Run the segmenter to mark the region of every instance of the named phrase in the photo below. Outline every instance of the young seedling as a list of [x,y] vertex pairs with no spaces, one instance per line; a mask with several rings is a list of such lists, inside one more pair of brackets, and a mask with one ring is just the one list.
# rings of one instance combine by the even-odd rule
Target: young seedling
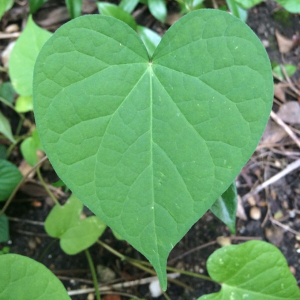
[[273,79],[269,60],[264,48],[254,33],[241,21],[225,12],[214,10],[199,10],[184,16],[169,29],[151,57],[135,31],[124,23],[111,17],[92,15],[77,18],[62,26],[44,45],[39,55],[35,66],[33,87],[34,109],[37,126],[44,149],[59,176],[79,199],[110,227],[148,258],[154,267],[164,290],[167,286],[166,263],[170,251],[189,229],[212,205],[219,196],[227,189],[254,151],[268,120],[273,98]]

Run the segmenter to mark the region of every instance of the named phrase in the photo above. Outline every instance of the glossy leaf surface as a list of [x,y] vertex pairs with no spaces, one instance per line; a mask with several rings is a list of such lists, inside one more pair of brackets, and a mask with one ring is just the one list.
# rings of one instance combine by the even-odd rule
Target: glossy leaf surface
[[2,18],[3,14],[13,6],[14,0],[1,0],[0,3],[0,19]]
[[213,213],[216,216],[223,222],[228,226],[232,234],[235,234],[235,223],[236,219],[237,201],[237,194],[236,185],[234,181],[229,187],[214,203],[210,209]]
[[151,13],[155,18],[164,23],[166,19],[167,13],[167,9],[165,0],[148,0],[148,6]]
[[4,160],[0,160],[0,201],[6,200],[10,195],[21,180],[22,176],[18,168],[13,164],[8,161]]
[[34,106],[37,125],[43,146],[58,175],[74,193],[82,201],[102,220],[147,257],[155,268],[163,288],[166,288],[166,261],[170,251],[196,221],[210,208],[213,203],[229,186],[254,151],[267,122],[273,99],[273,79],[269,61],[264,48],[256,36],[243,22],[227,13],[214,10],[198,10],[183,17],[167,31],[150,60],[146,49],[136,32],[119,20],[103,16],[86,16],[78,18],[62,26],[44,46],[37,60],[34,81]]
[[120,4],[119,5],[120,9],[121,8],[126,12],[130,14],[131,14],[139,2],[138,0],[121,0]]
[[63,300],[70,300],[70,299],[63,285],[55,275],[43,265],[27,257],[15,254],[7,254],[3,255],[0,255],[0,268],[1,272],[0,289],[0,300],[14,299],[31,300],[52,300],[56,299]]
[[300,292],[295,279],[290,271],[286,261],[281,252],[274,246],[265,242],[259,241],[250,241],[240,245],[233,245],[224,247],[214,252],[209,258],[207,262],[207,267],[209,275],[216,281],[221,283],[222,287],[220,292],[209,295],[202,296],[197,300],[227,300],[231,299],[242,300],[298,300],[300,296]]
[[157,33],[150,29],[146,27],[142,26],[137,26],[137,31],[141,39],[144,43],[146,47],[150,57],[152,56],[156,48],[160,42],[161,40],[161,35],[160,37]]
[[109,16],[113,17],[122,21],[131,27],[135,30],[136,30],[137,25],[134,19],[129,13],[125,11],[120,7],[116,5],[110,3],[104,2],[97,2],[97,5],[99,10],[102,15]]
[[9,72],[12,83],[17,93],[23,96],[32,96],[32,87],[33,71],[35,62],[38,54],[43,45],[48,39],[51,35],[51,33],[47,31],[42,29],[36,25],[30,16],[27,24],[25,29],[20,36],[17,41],[14,47],[10,56],[9,65]]

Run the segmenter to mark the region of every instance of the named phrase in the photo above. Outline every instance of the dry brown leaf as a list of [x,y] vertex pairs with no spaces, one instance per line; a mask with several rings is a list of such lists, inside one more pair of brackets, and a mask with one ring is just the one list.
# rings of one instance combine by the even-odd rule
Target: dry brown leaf
[[300,124],[300,105],[298,102],[294,101],[290,101],[288,102],[283,104],[279,109],[277,116],[283,121],[290,124]]
[[286,98],[285,91],[286,87],[285,84],[279,83],[274,85],[274,96],[278,99],[283,102],[286,102]]
[[[23,176],[24,176],[30,171],[32,167],[23,159],[20,164],[18,168],[19,168],[19,170]],[[36,172],[34,171],[30,173],[28,177],[30,179],[34,177]]]
[[167,16],[166,20],[166,24],[170,26],[174,24],[172,23],[174,23],[181,18],[182,15],[178,13],[174,12],[175,13],[169,13]]
[[286,53],[290,52],[290,50],[294,47],[295,43],[295,41],[286,37],[281,34],[276,30],[275,33],[276,38],[280,53]]

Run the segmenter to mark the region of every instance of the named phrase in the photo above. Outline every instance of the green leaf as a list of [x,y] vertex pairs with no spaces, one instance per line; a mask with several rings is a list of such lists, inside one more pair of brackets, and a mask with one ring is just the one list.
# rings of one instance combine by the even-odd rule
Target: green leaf
[[232,234],[235,234],[236,211],[237,209],[237,193],[235,181],[229,186],[229,187],[214,203],[210,209],[216,217],[217,217],[228,226]]
[[36,145],[32,137],[28,137],[30,138],[26,138],[21,144],[20,148],[22,155],[26,161],[30,166],[34,166],[38,161],[38,157],[36,152],[37,150]]
[[3,201],[7,199],[11,194],[17,185],[18,185],[22,178],[22,176],[20,172],[17,167],[13,164],[5,160],[0,160],[0,201]]
[[284,300],[298,300],[300,296],[300,292],[295,279],[291,273],[284,257],[280,251],[274,246],[265,242],[259,241],[250,241],[240,245],[232,245],[224,247],[214,252],[209,258],[207,262],[207,266],[208,272],[212,279],[222,284],[221,292],[203,296],[197,300],[225,300],[230,299],[265,300],[269,299]]
[[157,271],[163,290],[166,288],[166,263],[169,252],[191,227],[211,206],[233,181],[254,151],[268,120],[273,98],[273,78],[269,61],[265,49],[255,34],[240,20],[227,13],[215,10],[198,10],[188,14],[175,23],[165,34],[150,60],[146,48],[135,31],[124,23],[114,18],[98,15],[85,16],[75,19],[59,28],[42,49],[36,63],[34,79],[34,106],[36,123],[44,149],[58,175],[75,194],[102,220],[148,258]]
[[0,111],[0,133],[1,133],[5,136],[13,143],[15,143],[16,142],[14,138],[12,133],[10,124],[8,120]]
[[89,247],[95,243],[105,230],[106,226],[98,217],[89,217],[83,220],[79,219],[83,206],[83,205],[73,194],[68,200],[64,206],[55,205],[48,216],[45,222],[45,229],[48,234],[53,237],[60,238],[60,245],[64,252],[70,255],[76,254]]
[[274,0],[278,3],[288,11],[292,13],[299,13],[300,11],[300,4],[299,0]]
[[[285,70],[287,75],[290,77],[291,76],[296,72],[297,68],[296,66],[289,64],[287,64],[282,66]],[[276,64],[277,65],[273,67],[273,72],[278,76],[276,77],[280,80],[283,80],[285,78],[280,65]]]
[[239,18],[244,22],[248,21],[247,20],[247,16],[248,16],[247,10],[240,6],[236,1],[237,0],[226,0],[226,2],[230,11],[231,11],[233,15]]
[[251,8],[260,3],[264,1],[262,0],[233,0],[238,4],[242,7],[242,8],[247,9]]
[[55,205],[48,216],[45,222],[45,229],[47,233],[52,237],[56,238],[60,238],[67,230],[78,223],[79,219],[83,206],[82,202],[81,202],[73,195],[71,195],[67,202],[63,206],[59,205]]
[[0,160],[8,158],[7,157],[7,150],[5,146],[6,145],[0,145]]
[[71,19],[73,19],[80,16],[82,11],[82,0],[65,0]]
[[167,9],[165,0],[148,0],[148,6],[151,13],[155,18],[163,23],[165,22],[167,14]]
[[48,31],[42,29],[35,24],[30,15],[25,29],[21,35],[18,39],[14,47],[10,56],[9,65],[9,71],[11,80],[14,87],[18,94],[25,96],[32,96],[32,82],[34,65],[38,54],[44,43],[48,40],[51,35]]
[[0,243],[6,242],[8,241],[10,237],[9,236],[9,223],[7,218],[5,214],[3,214],[0,218]]
[[152,56],[156,48],[160,42],[162,37],[152,30],[142,26],[137,26],[137,31],[141,39],[144,43],[146,47],[150,57]]
[[43,265],[27,257],[15,254],[7,254],[3,255],[0,255],[0,268],[1,272],[0,289],[0,300],[4,299],[41,300],[51,300],[55,299],[64,300],[70,300],[70,299],[63,285],[55,275]]
[[119,7],[123,9],[126,12],[130,14],[133,12],[137,5],[139,1],[137,0],[121,0],[120,5],[119,3]]
[[13,108],[12,103],[13,105],[14,99],[16,94],[11,83],[9,82],[5,82],[0,85],[0,101],[9,106]]
[[19,96],[16,101],[15,110],[20,113],[23,113],[34,110],[33,109],[33,101],[32,96]]
[[89,217],[79,222],[68,229],[61,237],[60,241],[60,245],[64,252],[70,255],[77,254],[83,250],[88,248],[94,244],[102,234],[106,228],[106,226],[98,217],[94,216],[95,217]]
[[113,17],[122,21],[131,27],[132,27],[135,31],[137,26],[136,22],[132,16],[121,8],[113,4],[105,2],[97,2],[97,5],[99,10],[101,14],[105,16],[109,16]]
[[11,8],[13,6],[14,0],[1,0],[0,3],[0,19],[1,19],[5,12]]
[[31,0],[29,1],[30,7],[30,14],[32,14],[40,8],[47,0]]

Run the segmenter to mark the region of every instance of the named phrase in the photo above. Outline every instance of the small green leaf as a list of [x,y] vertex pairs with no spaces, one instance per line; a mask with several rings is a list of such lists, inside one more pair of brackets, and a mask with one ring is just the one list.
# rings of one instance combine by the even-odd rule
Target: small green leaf
[[32,132],[32,136],[27,138],[22,142],[20,147],[22,155],[29,165],[34,166],[38,161],[37,149],[38,150],[42,150],[42,146],[41,143],[37,130],[35,130]]
[[232,234],[235,234],[236,211],[237,209],[237,194],[236,185],[234,181],[229,187],[214,203],[210,209],[216,217],[217,217],[228,226]]
[[299,0],[275,0],[275,1],[288,11],[292,13],[299,13],[300,11],[300,4]]
[[5,82],[1,84],[0,85],[0,101],[9,106],[12,108],[13,108],[12,103],[13,105],[14,99],[16,94],[12,85],[10,82]]
[[232,245],[224,247],[214,252],[209,258],[207,262],[207,266],[208,272],[212,279],[222,284],[221,292],[203,296],[197,300],[227,300],[231,299],[242,300],[265,300],[269,299],[284,300],[298,300],[300,296],[300,292],[295,279],[289,269],[286,260],[280,251],[274,246],[265,242],[259,241],[250,241],[240,245]]
[[29,16],[28,22],[25,29],[21,35],[18,39],[14,47],[10,56],[9,65],[9,72],[12,83],[17,93],[23,96],[32,96],[32,82],[34,66],[37,56],[44,43],[48,40],[52,33],[42,29],[36,25],[32,19],[32,16]]
[[81,220],[79,219],[83,206],[83,205],[73,194],[63,206],[55,205],[48,216],[45,222],[45,229],[48,234],[53,237],[60,238],[60,245],[64,252],[71,255],[78,253],[94,244],[104,231],[106,226],[98,217],[91,217]]
[[150,57],[152,56],[156,48],[160,42],[162,37],[152,30],[146,27],[141,26],[137,26],[137,31],[140,36],[141,39],[144,43],[146,47]]
[[[286,64],[281,66],[285,69],[286,73],[289,77],[293,75],[296,72],[297,68],[296,66],[290,64]],[[277,65],[273,67],[273,72],[278,76],[276,77],[280,80],[283,80],[285,78],[280,65],[276,64]]]
[[242,8],[247,9],[251,8],[260,3],[264,1],[262,0],[233,0],[238,4],[242,7]]
[[244,22],[248,21],[247,20],[248,15],[247,10],[240,6],[236,1],[237,0],[226,0],[226,2],[230,11],[231,11],[233,15],[239,18]]
[[130,14],[133,12],[139,1],[137,0],[121,0],[120,4],[119,5],[120,9],[121,8],[126,12]]
[[112,232],[114,236],[117,240],[124,240],[116,231],[112,230]]
[[132,16],[121,8],[113,4],[105,2],[97,2],[97,5],[99,10],[102,15],[109,16],[113,17],[122,21],[128,25],[135,30],[136,30],[137,25],[136,22]]
[[35,118],[43,146],[58,175],[74,193],[104,222],[146,256],[155,268],[163,289],[167,286],[166,268],[167,257],[174,246],[190,228],[212,205],[233,181],[254,151],[267,123],[273,100],[273,77],[267,53],[256,35],[240,20],[227,13],[216,10],[197,10],[181,18],[167,31],[151,58],[139,36],[129,26],[117,19],[100,15],[90,15],[77,18],[60,27],[44,46],[36,62],[34,81],[34,102]]
[[0,218],[0,243],[6,242],[8,241],[10,237],[9,236],[9,223],[7,218],[5,214],[3,214]]
[[64,187],[65,185],[65,184],[60,178],[59,180],[53,183],[52,182],[52,186],[57,187]]
[[15,110],[20,113],[23,113],[34,110],[33,109],[33,101],[32,96],[19,96],[16,101]]
[[151,13],[155,18],[163,23],[165,22],[167,14],[167,9],[165,0],[148,0],[148,6]]
[[11,194],[17,185],[18,185],[22,178],[22,176],[20,172],[16,166],[8,161],[4,160],[0,160],[0,201],[3,201],[7,199]]
[[52,237],[56,238],[60,238],[67,230],[73,226],[78,223],[79,219],[83,206],[82,202],[77,199],[74,195],[71,195],[67,202],[63,206],[59,205],[55,205],[46,219],[45,224],[45,229],[47,233]]
[[94,244],[102,234],[106,228],[106,226],[98,217],[94,216],[93,217],[89,217],[80,221],[75,225],[71,227],[61,236],[60,243],[61,247],[66,254],[73,255],[78,253],[83,250],[88,248]]
[[47,0],[31,0],[29,1],[30,7],[30,14],[32,14],[40,8]]
[[0,3],[0,21],[4,13],[8,10],[13,6],[14,0],[1,0]]
[[82,12],[82,0],[65,0],[71,19],[73,19],[80,16]]
[[15,143],[16,142],[14,138],[12,133],[10,124],[7,118],[0,112],[0,133],[1,133],[5,136],[13,143]]
[[56,299],[63,300],[71,300],[66,291],[63,285],[55,275],[43,265],[27,257],[15,254],[6,254],[4,255],[0,255],[0,268],[1,272],[0,289],[0,299],[3,300],[11,299],[18,300],[20,299],[25,300],[52,300]]

